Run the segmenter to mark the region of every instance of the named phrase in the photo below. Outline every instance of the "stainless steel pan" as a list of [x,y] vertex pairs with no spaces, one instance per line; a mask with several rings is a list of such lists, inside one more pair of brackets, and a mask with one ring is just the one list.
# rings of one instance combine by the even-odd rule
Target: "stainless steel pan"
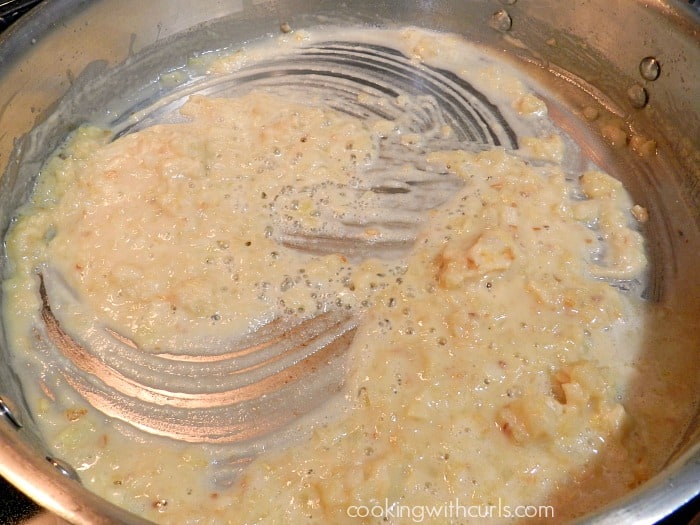
[[[611,146],[594,125],[560,122],[602,167],[622,179],[636,200],[652,210],[648,235],[653,271],[647,299],[700,315],[700,126],[700,12],[692,2],[616,0],[524,0],[416,1],[230,0],[150,0],[55,0],[45,3],[4,34],[0,42],[0,216],[0,233],[7,230],[14,208],[27,197],[38,168],[69,131],[86,120],[104,118],[108,109],[124,116],[154,95],[151,85],[159,72],[182,66],[193,52],[232,46],[275,31],[286,21],[298,29],[329,21],[348,24],[413,25],[463,34],[468,38],[506,52],[554,90],[563,106],[577,109],[592,105],[620,118],[630,136],[641,135],[655,139],[658,153],[641,157],[627,144]],[[0,356],[0,473],[41,505],[75,524],[144,522],[85,490],[73,477],[72,469],[47,453],[25,405],[17,376],[2,346]],[[623,499],[584,519],[596,523],[653,523],[700,493],[700,416],[698,412],[663,472]],[[700,359],[700,331],[694,334],[696,353],[685,357],[691,363]]]

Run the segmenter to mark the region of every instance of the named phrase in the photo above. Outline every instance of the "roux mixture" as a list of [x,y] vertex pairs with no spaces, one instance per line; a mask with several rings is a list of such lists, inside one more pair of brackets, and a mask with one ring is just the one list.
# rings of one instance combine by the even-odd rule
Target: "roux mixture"
[[[181,121],[156,125],[113,139],[111,131],[89,126],[79,129],[44,167],[33,195],[6,238],[10,273],[4,284],[7,332],[37,423],[56,455],[75,467],[86,487],[137,514],[160,523],[464,523],[491,520],[564,521],[611,500],[646,480],[662,465],[692,407],[682,402],[692,387],[678,382],[672,364],[646,354],[646,327],[661,315],[621,284],[644,281],[647,263],[639,222],[645,211],[633,204],[621,183],[592,165],[572,174],[566,160],[580,153],[548,120],[546,103],[515,71],[458,38],[415,30],[374,31],[367,37],[391,42],[416,61],[451,66],[460,76],[468,73],[456,66],[470,56],[469,77],[520,122],[519,150],[460,145],[447,123],[436,126],[431,137],[413,134],[403,122],[353,116],[310,99],[304,103],[262,90],[231,98],[192,95],[180,109]],[[261,447],[239,467],[236,445],[180,442],[139,429],[94,408],[32,350],[43,319],[39,273],[46,282],[52,311],[64,331],[79,343],[90,330],[108,330],[131,343],[135,352],[157,354],[195,346],[205,348],[252,333],[279,317],[307,319],[338,308],[357,317],[358,328],[346,354],[346,376],[341,395],[314,424],[299,424],[297,438],[285,446]],[[382,243],[403,208],[386,209],[387,193],[362,188],[363,176],[380,167],[387,147],[406,162],[395,167],[397,181],[417,164],[453,183],[433,209],[421,209],[421,194],[400,191],[414,236],[404,250],[388,256]],[[348,217],[372,215],[337,252],[311,250],[313,236],[347,237]],[[243,51],[213,63],[211,75],[223,74],[256,57]],[[281,47],[302,45],[311,35],[286,35]],[[367,104],[406,104],[406,100],[372,99]],[[357,255],[354,246],[370,247]]]

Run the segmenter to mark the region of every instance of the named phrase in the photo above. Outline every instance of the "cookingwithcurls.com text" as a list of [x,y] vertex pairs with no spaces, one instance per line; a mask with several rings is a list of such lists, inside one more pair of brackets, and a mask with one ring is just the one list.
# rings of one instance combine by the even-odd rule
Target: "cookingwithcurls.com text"
[[507,505],[499,498],[495,504],[463,504],[457,497],[455,500],[435,505],[407,505],[385,499],[383,504],[379,503],[368,505],[349,505],[346,510],[348,517],[361,519],[370,518],[379,518],[389,522],[398,519],[421,523],[425,521],[461,519],[497,519],[554,518],[555,512],[554,507],[550,505]]

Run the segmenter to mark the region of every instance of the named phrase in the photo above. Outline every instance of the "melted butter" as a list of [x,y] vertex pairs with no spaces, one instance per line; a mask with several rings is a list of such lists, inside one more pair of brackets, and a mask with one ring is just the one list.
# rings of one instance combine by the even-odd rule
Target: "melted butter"
[[[341,254],[311,259],[279,246],[271,235],[275,227],[270,209],[278,205],[285,189],[327,182],[330,173],[339,188],[347,185],[358,161],[371,164],[378,140],[364,122],[328,110],[299,106],[271,96],[257,94],[234,100],[193,98],[180,111],[192,121],[183,124],[156,126],[111,142],[100,130],[82,129],[67,148],[68,157],[53,160],[36,194],[37,207],[45,203],[51,208],[36,212],[14,233],[18,244],[41,229],[52,234],[30,268],[46,264],[66,279],[102,321],[146,349],[177,348],[184,339],[207,333],[243,333],[282,314],[322,311],[326,303],[354,295],[343,289],[346,264]],[[315,224],[319,203],[301,194],[284,208],[285,219],[307,229]]]
[[[310,444],[259,461],[246,471],[238,490],[239,500],[255,502],[246,508],[246,521],[297,521],[309,514],[316,522],[353,523],[344,511],[354,505],[404,504],[424,509],[464,494],[472,504],[485,507],[497,500],[513,507],[545,500],[609,444],[621,442],[633,423],[617,395],[609,366],[615,366],[608,331],[630,313],[627,300],[607,284],[591,280],[587,270],[594,266],[592,232],[572,216],[564,177],[556,171],[541,173],[499,150],[476,155],[458,151],[431,155],[431,161],[447,163],[468,180],[464,191],[434,217],[409,263],[401,285],[385,289],[382,304],[393,306],[373,310],[355,344],[360,350],[349,392],[355,395],[353,411],[346,417],[315,432]],[[607,467],[615,472],[615,483],[635,484],[634,473],[626,471],[625,461]],[[262,499],[270,494],[293,505],[279,509],[264,508]],[[578,511],[558,508],[560,520]]]
[[[418,64],[432,61],[478,81],[500,103],[509,105],[527,130],[518,153],[495,147],[478,153],[454,147],[420,154],[425,165],[460,179],[462,188],[429,214],[407,258],[387,261],[377,256],[349,262],[343,254],[313,255],[281,245],[273,234],[283,223],[308,232],[322,227],[323,215],[358,213],[372,206],[372,192],[357,199],[344,192],[357,175],[377,162],[381,142],[391,135],[404,146],[418,146],[424,138],[383,119],[362,120],[317,104],[301,104],[258,91],[232,99],[192,96],[180,112],[187,122],[154,126],[112,141],[109,133],[95,128],[82,128],[44,169],[32,200],[7,238],[12,274],[4,284],[8,298],[3,310],[18,363],[32,363],[32,331],[39,318],[36,270],[59,274],[82,303],[80,308],[137,344],[140,351],[154,352],[212,336],[222,339],[252,331],[275,317],[298,314],[310,317],[334,305],[357,312],[362,320],[348,354],[350,366],[344,397],[322,423],[298,429],[303,439],[280,450],[263,451],[236,476],[219,475],[221,465],[238,460],[236,447],[208,447],[167,442],[101,416],[45,369],[39,384],[24,382],[45,436],[60,457],[77,466],[86,485],[113,502],[160,523],[370,523],[347,514],[352,506],[424,509],[456,501],[475,506],[553,504],[559,522],[601,504],[639,484],[659,468],[677,435],[656,425],[665,417],[681,425],[690,412],[690,384],[675,381],[683,372],[680,357],[664,364],[657,353],[645,358],[649,328],[663,325],[669,317],[610,285],[610,280],[643,279],[646,263],[643,240],[630,213],[633,204],[619,182],[594,167],[572,177],[566,167],[568,140],[547,125],[546,105],[513,72],[479,53],[469,68],[459,65],[474,49],[457,37],[408,30],[362,33],[371,42],[395,41]],[[214,75],[234,71],[256,56],[241,51],[210,64]],[[685,345],[666,332],[653,341],[680,355]],[[66,329],[80,331],[81,316],[64,310],[60,318]],[[298,45],[314,35],[285,35],[277,45]],[[441,127],[440,137],[451,137],[449,126]],[[413,522],[409,514],[394,522]]]

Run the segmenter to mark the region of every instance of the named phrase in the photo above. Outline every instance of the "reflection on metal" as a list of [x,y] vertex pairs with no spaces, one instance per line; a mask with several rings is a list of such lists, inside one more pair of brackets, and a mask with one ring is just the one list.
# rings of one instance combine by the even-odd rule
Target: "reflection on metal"
[[64,461],[47,455],[46,459],[51,465],[63,475],[68,478],[80,483],[81,481],[75,469],[70,465]]
[[[40,293],[43,303],[42,316],[45,326],[43,350],[47,352],[47,358],[55,361],[66,381],[94,407],[106,414],[124,421],[144,431],[188,442],[230,442],[253,441],[275,431],[318,407],[341,389],[344,378],[343,355],[354,335],[357,320],[345,311],[332,310],[310,319],[288,318],[271,322],[250,336],[237,341],[211,341],[206,349],[195,345],[157,354],[147,352],[122,336],[114,337],[114,332],[96,324],[77,336],[65,332],[50,307],[49,294],[52,290],[63,298],[71,294],[61,294],[62,281],[41,275]],[[58,351],[65,359],[57,359],[54,350]]]
[[22,426],[21,422],[13,405],[8,399],[0,397],[0,416],[3,416],[9,421],[17,428],[21,428]]

